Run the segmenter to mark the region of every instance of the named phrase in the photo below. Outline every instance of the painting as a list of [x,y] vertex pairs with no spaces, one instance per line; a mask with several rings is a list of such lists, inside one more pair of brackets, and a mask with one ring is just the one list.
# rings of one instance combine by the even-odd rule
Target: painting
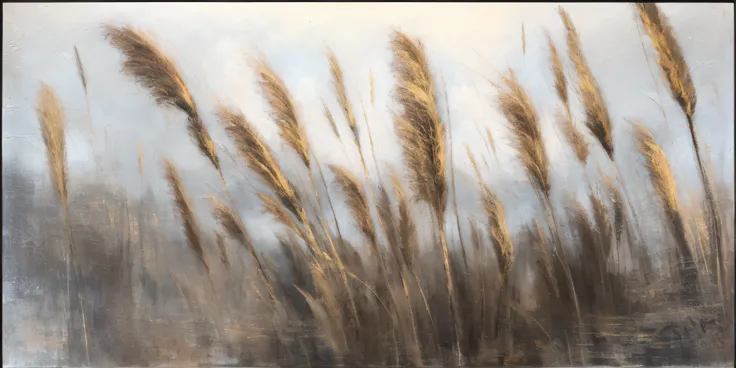
[[3,277],[2,367],[169,367],[605,366],[731,365],[734,357],[734,7],[727,4],[376,3],[3,3],[2,115]]

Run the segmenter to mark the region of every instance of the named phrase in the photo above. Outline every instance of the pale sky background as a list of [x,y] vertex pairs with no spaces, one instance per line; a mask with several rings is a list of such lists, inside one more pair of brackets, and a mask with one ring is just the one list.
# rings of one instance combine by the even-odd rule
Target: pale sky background
[[[512,66],[532,98],[541,118],[552,169],[554,197],[561,198],[562,191],[583,192],[583,172],[552,123],[559,103],[554,93],[544,30],[548,30],[561,53],[566,53],[565,33],[554,4],[452,4],[388,3],[372,4],[310,3],[288,4],[187,3],[31,4],[3,4],[2,162],[17,159],[47,185],[45,154],[34,107],[41,80],[54,88],[64,105],[68,123],[68,157],[72,179],[92,173],[90,140],[84,133],[90,119],[74,59],[74,45],[78,47],[87,75],[90,111],[99,152],[106,155],[112,174],[131,193],[140,193],[140,179],[137,172],[138,141],[144,146],[146,182],[157,191],[165,189],[159,157],[168,156],[183,173],[185,185],[205,214],[209,212],[206,196],[219,188],[216,172],[188,138],[183,113],[156,106],[145,90],[120,72],[122,55],[101,36],[101,24],[128,25],[147,31],[177,64],[216,143],[232,147],[213,113],[216,100],[241,109],[279,155],[280,163],[296,174],[294,155],[282,144],[259,91],[247,58],[262,54],[289,86],[313,147],[322,164],[342,164],[362,176],[358,156],[348,139],[344,151],[323,117],[320,99],[326,99],[345,138],[349,132],[330,86],[330,74],[323,48],[331,47],[341,63],[366,149],[369,143],[359,99],[365,102],[379,161],[402,167],[390,112],[397,108],[389,98],[394,82],[390,69],[389,37],[394,27],[423,40],[435,78],[445,77],[448,90],[460,206],[476,212],[477,194],[463,144],[468,144],[478,156],[485,179],[505,203],[511,228],[529,222],[538,204],[511,147],[504,120],[495,107],[495,93],[485,78],[496,80],[498,73]],[[586,57],[604,93],[613,122],[617,161],[635,203],[649,198],[648,181],[632,145],[629,120],[640,120],[652,130],[673,164],[682,195],[689,186],[699,191],[699,181],[685,119],[668,93],[655,62],[656,54],[629,4],[564,4],[579,32]],[[734,13],[732,4],[662,4],[683,48],[698,94],[696,125],[703,146],[709,145],[718,181],[734,182]],[[266,223],[252,194],[239,201],[240,211],[250,213],[249,227],[254,229]],[[498,150],[498,159],[488,155],[475,123],[493,130]],[[244,180],[220,147],[219,152],[231,187]],[[613,173],[599,147],[585,131],[596,163],[609,174]],[[369,70],[375,76],[375,112],[369,108]],[[526,29],[526,54],[522,53],[521,24]],[[579,124],[582,116],[578,105],[573,106]],[[491,168],[485,166],[479,154],[486,155]],[[367,151],[368,167],[376,169]],[[341,217],[348,218],[347,210],[341,206]],[[656,103],[665,109],[666,123]],[[169,199],[159,191],[158,200]]]

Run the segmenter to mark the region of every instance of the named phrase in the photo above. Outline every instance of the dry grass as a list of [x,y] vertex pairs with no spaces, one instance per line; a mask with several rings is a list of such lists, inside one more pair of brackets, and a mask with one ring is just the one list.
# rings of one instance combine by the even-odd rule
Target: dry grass
[[177,209],[182,220],[185,234],[190,247],[207,271],[208,276],[211,272],[209,265],[205,256],[203,241],[201,235],[200,227],[196,218],[190,199],[182,185],[180,177],[176,168],[169,160],[164,159],[166,178],[173,196],[176,209]]

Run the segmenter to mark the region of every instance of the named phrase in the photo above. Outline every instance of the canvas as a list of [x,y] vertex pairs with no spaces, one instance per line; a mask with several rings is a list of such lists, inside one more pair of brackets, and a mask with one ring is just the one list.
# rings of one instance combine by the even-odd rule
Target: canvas
[[734,12],[728,4],[294,3],[3,4],[3,186],[3,366],[138,366],[516,366],[727,365],[733,363],[734,229]]

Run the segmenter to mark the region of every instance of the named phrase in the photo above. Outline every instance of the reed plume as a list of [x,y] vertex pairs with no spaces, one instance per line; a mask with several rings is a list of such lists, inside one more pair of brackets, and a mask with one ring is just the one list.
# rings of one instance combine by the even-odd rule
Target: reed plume
[[573,150],[579,162],[585,167],[587,164],[587,160],[589,156],[589,146],[585,139],[583,133],[579,131],[570,118],[571,116],[558,112],[557,116],[558,122],[562,125],[564,136],[567,142]]
[[444,227],[444,218],[447,202],[447,187],[445,175],[445,129],[438,112],[434,85],[422,43],[411,39],[403,33],[395,31],[391,44],[393,55],[392,66],[397,79],[395,99],[403,109],[402,113],[396,115],[394,119],[397,134],[403,149],[402,155],[409,172],[411,186],[417,199],[430,205],[437,220],[448,294],[454,329],[456,354],[458,354],[458,362],[462,361],[459,343],[459,330],[451,268]]
[[188,118],[188,133],[197,145],[203,155],[208,158],[215,168],[220,173],[220,163],[215,150],[215,146],[198,112],[193,98],[175,65],[148,36],[139,31],[127,26],[119,27],[107,25],[104,32],[106,39],[123,53],[126,59],[123,63],[122,72],[135,78],[136,82],[146,88],[155,99],[157,104],[161,106],[170,106],[178,109],[186,114]]
[[47,84],[42,83],[38,93],[37,99],[36,114],[41,126],[42,137],[46,148],[47,161],[52,183],[58,197],[61,202],[65,215],[68,211],[68,192],[67,188],[68,178],[68,171],[66,162],[65,127],[65,115],[62,105],[55,92]]
[[447,187],[445,177],[445,129],[438,112],[433,81],[421,42],[414,42],[406,35],[397,31],[392,42],[394,57],[393,65],[398,81],[395,93],[397,101],[405,110],[395,118],[396,129],[402,145],[404,160],[410,174],[412,188],[418,199],[431,205],[438,219],[443,222],[447,199]]
[[245,159],[249,167],[259,178],[265,184],[274,191],[281,204],[290,212],[301,219],[301,203],[295,189],[282,172],[271,151],[253,125],[239,112],[231,111],[219,104],[217,111],[218,119],[225,127],[226,131],[235,145],[241,157]]
[[549,33],[545,32],[550,52],[550,64],[554,77],[554,85],[556,94],[564,106],[565,112],[564,114],[558,112],[557,120],[562,125],[565,138],[575,153],[577,158],[583,166],[586,166],[589,153],[589,147],[583,135],[573,123],[567,87],[567,79],[564,72],[563,66],[555,45]]
[[360,145],[359,132],[351,104],[348,98],[343,75],[342,70],[334,53],[328,48],[326,52],[329,61],[332,78],[332,84],[341,108],[342,108],[344,114],[348,125],[352,132],[354,141],[360,152]]
[[398,204],[398,233],[400,237],[400,250],[401,256],[400,258],[411,272],[414,268],[414,263],[417,256],[418,249],[416,228],[409,203],[399,177],[395,171],[391,169],[391,175],[394,191],[394,195]]
[[513,248],[510,235],[506,223],[505,211],[503,205],[494,193],[484,185],[483,190],[483,194],[481,199],[488,222],[489,233],[498,261],[502,276],[502,280],[506,281],[514,259]]
[[658,55],[657,61],[666,80],[671,94],[688,118],[690,131],[695,130],[691,120],[695,112],[697,100],[696,90],[692,81],[689,69],[681,48],[676,38],[673,30],[666,16],[660,12],[656,3],[635,3],[640,19]]
[[358,179],[345,168],[335,165],[328,165],[335,176],[335,181],[344,195],[347,204],[363,235],[368,239],[377,255],[379,254],[373,220],[370,214],[370,210],[368,206],[368,199]]
[[272,69],[266,62],[261,60],[256,62],[255,66],[259,79],[259,84],[269,106],[272,119],[275,121],[279,129],[279,133],[282,138],[297,154],[305,166],[309,169],[310,165],[309,145],[305,135],[304,128],[298,119],[296,109],[289,92],[284,82]]
[[589,67],[586,59],[582,52],[582,48],[578,33],[569,16],[563,8],[559,6],[559,12],[567,32],[567,36],[568,54],[574,65],[577,76],[577,90],[585,110],[586,118],[585,123],[591,133],[599,142],[604,150],[613,162],[614,157],[614,149],[612,131],[612,127],[607,107],[605,103],[599,86]]
[[510,124],[513,135],[518,157],[522,163],[529,179],[537,191],[546,197],[549,196],[550,186],[548,160],[545,150],[537,114],[530,97],[520,84],[513,70],[509,69],[508,74],[501,76],[502,85],[497,85],[498,95],[498,106]]
[[333,132],[338,139],[339,140],[341,140],[340,134],[339,134],[337,126],[333,116],[331,112],[324,101],[322,101],[323,107],[323,113],[325,117],[328,121],[331,128]]
[[376,206],[378,215],[381,219],[381,226],[387,240],[394,259],[399,263],[402,257],[400,249],[400,241],[396,225],[395,218],[388,193],[386,189],[383,185],[379,185]]
[[77,47],[76,48],[76,44],[74,47],[75,54],[75,58],[78,74],[82,83],[85,94],[86,96],[87,92],[87,80],[86,76]]
[[205,268],[209,277],[211,272],[207,261],[205,257],[200,228],[191,205],[191,201],[184,189],[179,175],[177,169],[168,159],[164,158],[165,172],[165,176],[171,191],[174,197],[174,201],[177,209],[182,219],[183,225],[188,242],[191,248],[194,252],[199,260]]
[[635,129],[635,135],[638,148],[645,160],[652,185],[668,219],[676,241],[678,259],[681,263],[678,268],[683,286],[683,297],[685,302],[689,304],[695,303],[699,296],[697,288],[697,272],[695,268],[692,252],[687,240],[685,225],[679,207],[676,183],[668,160],[664,152],[654,139],[651,133],[642,124],[636,124]]
[[565,108],[567,113],[570,113],[569,99],[567,85],[567,79],[565,75],[562,63],[553,40],[547,31],[545,33],[548,43],[550,58],[550,67],[554,77],[554,82],[555,92]]
[[589,193],[589,199],[590,199],[593,211],[593,215],[598,235],[600,239],[599,243],[602,247],[602,256],[604,261],[608,258],[611,248],[611,225],[609,213],[602,200],[598,196],[593,193]]

